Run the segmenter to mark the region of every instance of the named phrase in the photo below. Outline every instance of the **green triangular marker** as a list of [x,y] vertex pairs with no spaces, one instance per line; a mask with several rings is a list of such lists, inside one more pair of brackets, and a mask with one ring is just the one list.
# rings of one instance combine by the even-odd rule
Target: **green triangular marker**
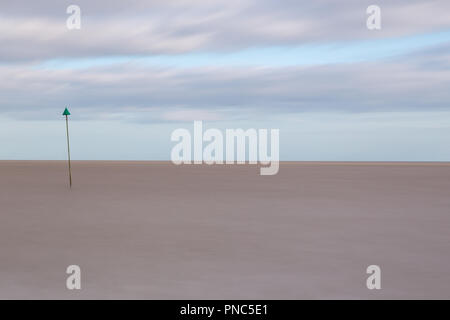
[[68,160],[69,178],[69,183],[70,189],[72,186],[72,178],[71,169],[70,150],[69,138],[68,119],[68,115],[70,115],[68,108],[65,108],[65,109],[62,115],[65,116],[66,124],[67,145],[68,151]]

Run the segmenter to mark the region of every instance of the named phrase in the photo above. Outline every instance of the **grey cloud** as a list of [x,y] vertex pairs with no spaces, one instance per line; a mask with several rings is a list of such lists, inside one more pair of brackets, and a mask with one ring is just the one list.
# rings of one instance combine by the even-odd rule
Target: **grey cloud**
[[264,0],[221,0],[189,1],[185,0],[155,1],[134,0],[130,1],[94,1],[80,0],[75,2],[82,8],[82,30],[68,31],[65,25],[66,16],[65,9],[73,1],[31,1],[18,0],[0,3],[0,61],[14,61],[37,60],[57,58],[114,55],[137,55],[168,54],[205,51],[231,51],[251,47],[283,45],[296,45],[313,42],[366,39],[407,35],[446,29],[450,27],[448,16],[450,2],[445,0],[422,0],[402,1],[380,0],[376,3],[382,7],[383,31],[370,33],[365,26],[365,9],[373,1],[363,0],[337,1],[333,0],[307,1],[290,0],[286,1]]
[[18,118],[30,118],[51,119],[67,104],[79,110],[83,117],[93,119],[112,117],[134,120],[143,118],[152,121],[163,121],[182,116],[190,110],[211,119],[216,118],[254,117],[314,111],[361,112],[375,111],[434,110],[448,110],[450,98],[450,69],[426,69],[412,58],[401,62],[366,63],[302,67],[268,68],[247,67],[233,68],[216,68],[208,67],[188,69],[166,68],[156,68],[127,64],[115,66],[77,70],[48,70],[16,65],[0,67],[0,113]]
[[425,48],[395,59],[397,62],[401,62],[405,58],[412,63],[414,63],[424,69],[441,71],[442,70],[450,70],[450,43],[446,43],[434,46]]
[[296,45],[308,42],[321,42],[405,35],[449,28],[450,1],[378,1],[383,13],[383,32],[369,32],[365,27],[365,9],[372,1],[267,1],[242,0],[174,1],[76,1],[82,7],[83,19],[81,31],[67,31],[65,24],[65,9],[72,1],[26,1],[18,0],[0,3],[0,91],[0,114],[17,118],[53,119],[67,103],[88,119],[123,119],[133,121],[167,121],[181,119],[190,115],[212,119],[248,118],[296,112],[329,110],[348,112],[420,110],[448,110],[450,98],[450,62],[448,44],[416,52],[392,61],[303,67],[265,68],[250,67],[222,68],[205,67],[193,69],[152,67],[135,64],[126,64],[84,69],[42,69],[36,61],[56,58],[125,55],[168,54],[207,51],[231,51],[253,46]]

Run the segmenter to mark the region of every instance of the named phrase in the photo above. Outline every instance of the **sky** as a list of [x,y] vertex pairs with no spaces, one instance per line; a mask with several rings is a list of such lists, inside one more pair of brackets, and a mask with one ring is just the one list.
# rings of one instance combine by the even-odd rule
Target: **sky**
[[[51,0],[31,1],[0,1],[0,159],[65,159],[65,124],[62,111],[69,106],[72,157],[76,159],[113,160],[169,160],[171,150],[175,143],[170,141],[170,133],[177,128],[193,129],[193,120],[202,120],[206,128],[271,128],[280,130],[280,160],[354,161],[450,161],[450,1],[446,0],[349,0],[345,1],[325,0],[310,1],[290,0],[211,0],[121,1]],[[68,6],[73,4],[81,7],[81,30],[69,30],[66,25]],[[368,6],[374,4],[381,8],[381,30],[369,30],[366,25]]]

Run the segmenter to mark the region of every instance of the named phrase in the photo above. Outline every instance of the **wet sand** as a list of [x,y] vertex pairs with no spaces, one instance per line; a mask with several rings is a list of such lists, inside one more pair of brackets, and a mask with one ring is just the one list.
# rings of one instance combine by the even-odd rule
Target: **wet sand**
[[[0,161],[0,298],[75,299],[85,298],[164,299],[383,299],[450,299],[450,163],[281,163],[279,175],[273,176],[260,176],[256,165],[192,165],[176,166],[168,162],[129,162],[81,161],[73,162],[73,189],[68,189],[66,163],[57,161]],[[66,290],[66,267],[72,264],[80,265],[82,274],[82,290]],[[372,264],[381,266],[381,290],[367,290],[366,285],[366,267]]]

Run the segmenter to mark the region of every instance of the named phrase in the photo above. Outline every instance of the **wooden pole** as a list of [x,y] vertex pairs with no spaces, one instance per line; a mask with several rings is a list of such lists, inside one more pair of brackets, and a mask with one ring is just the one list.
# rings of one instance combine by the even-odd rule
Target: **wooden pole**
[[66,121],[66,130],[67,138],[68,156],[68,161],[69,177],[69,181],[70,189],[72,186],[72,181],[71,166],[70,149],[69,137],[68,120],[68,115],[65,115]]

